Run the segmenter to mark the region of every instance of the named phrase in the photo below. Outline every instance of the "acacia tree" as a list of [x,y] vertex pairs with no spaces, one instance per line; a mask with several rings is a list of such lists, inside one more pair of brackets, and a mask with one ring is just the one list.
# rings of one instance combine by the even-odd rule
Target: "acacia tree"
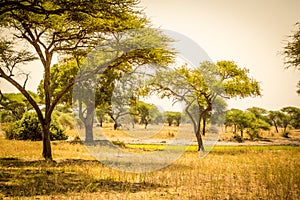
[[277,133],[279,132],[278,127],[279,126],[281,125],[281,121],[280,120],[282,113],[279,111],[269,111],[268,117],[272,122],[274,126]]
[[168,124],[168,126],[172,126],[173,122],[175,121],[176,126],[179,126],[181,121],[181,114],[180,112],[170,111],[166,111],[165,114],[166,120]]
[[[299,70],[300,70],[300,24],[298,21],[295,26],[296,26],[296,30],[292,33],[294,34],[289,36],[289,37],[291,40],[287,42],[282,53],[285,57],[285,60],[286,68],[294,67]],[[298,88],[297,93],[300,94],[300,80],[297,85]]]
[[277,133],[279,132],[278,127],[282,127],[283,129],[283,135],[284,137],[288,137],[288,133],[287,129],[289,125],[293,126],[295,128],[299,128],[300,116],[300,109],[296,107],[288,106],[290,107],[285,107],[277,111],[269,111],[268,117],[272,122],[272,123],[274,126]]
[[237,124],[235,122],[235,116],[238,111],[239,113],[239,109],[232,108],[232,109],[226,111],[225,115],[225,119],[224,123],[225,127],[225,132],[227,132],[227,128],[228,126],[231,127],[233,126],[233,133],[236,134],[237,128]]
[[[78,82],[76,87],[81,87],[70,90],[61,100],[61,103],[68,105],[72,104],[72,96],[75,101],[74,107],[78,106],[79,110],[78,114],[85,127],[85,139],[88,143],[93,141],[93,129],[94,113],[95,109],[100,116],[100,120],[105,113],[109,115],[114,122],[114,128],[116,129],[118,125],[118,119],[123,116],[129,114],[129,108],[137,97],[144,77],[139,70],[141,66],[148,64],[155,64],[151,69],[160,68],[161,65],[166,65],[172,61],[173,53],[166,48],[170,39],[162,35],[159,31],[152,29],[144,29],[139,31],[129,32],[130,34],[122,33],[119,35],[126,34],[126,41],[116,40],[111,40],[110,44],[104,47],[100,47],[100,51],[91,52],[90,57],[86,59],[82,59],[80,71],[75,60],[68,60],[60,65],[56,65],[52,67],[50,72],[54,83],[51,87],[52,95],[56,95],[67,84],[70,77],[74,78],[77,74],[89,69],[90,65],[99,65],[106,66],[96,74],[88,79]],[[123,53],[116,58],[111,56],[112,52]],[[131,99],[131,105],[128,104],[128,95]],[[43,80],[39,87],[43,89]],[[152,44],[150,46],[145,44],[145,41]],[[42,97],[43,95],[43,90],[39,90]],[[127,36],[132,34],[135,34],[131,37]],[[109,47],[109,51],[105,50]],[[133,42],[127,40],[134,40]]]
[[255,115],[253,113],[249,112],[244,112],[240,110],[236,109],[237,110],[233,110],[233,123],[236,125],[240,132],[240,141],[243,141],[244,135],[244,130],[247,128],[251,128],[252,124],[255,119]]
[[[287,131],[287,127],[290,125],[292,125],[297,126],[299,122],[300,114],[300,109],[295,107],[289,106],[290,107],[285,107],[280,110],[282,114],[279,116],[282,124],[283,130],[283,136],[286,137],[290,137],[288,136],[289,132]],[[296,124],[295,122],[296,120]]]
[[[124,0],[112,1],[104,0],[87,1],[75,0],[71,1],[65,0],[37,0],[33,1],[27,0],[23,1],[8,0],[0,2],[0,23],[1,29],[9,29],[13,40],[18,39],[22,42],[30,45],[34,50],[42,64],[44,72],[44,79],[43,88],[45,95],[45,112],[43,113],[36,102],[27,91],[25,86],[28,79],[27,74],[23,84],[17,81],[15,74],[17,65],[34,60],[35,56],[27,51],[13,50],[13,43],[1,42],[1,57],[0,78],[4,79],[13,85],[24,95],[35,110],[42,127],[43,149],[42,155],[46,159],[52,160],[52,155],[49,130],[50,126],[52,112],[59,101],[63,96],[74,84],[74,79],[70,79],[67,85],[54,97],[51,93],[51,82],[50,69],[53,56],[55,53],[77,55],[85,50],[101,44],[107,33],[111,33],[133,28],[140,28],[145,19],[140,17],[140,13],[136,8],[138,1],[134,0]],[[9,55],[11,51],[13,56],[18,59],[2,56]]]
[[241,96],[239,97],[255,96],[260,95],[260,88],[257,81],[248,77],[249,70],[239,68],[234,62],[228,61],[220,61],[215,64],[207,61],[202,63],[199,67],[193,69],[189,68],[185,65],[172,71],[168,71],[164,73],[159,73],[151,83],[152,90],[158,92],[163,97],[167,97],[172,98],[174,103],[183,101],[186,104],[185,111],[192,123],[198,144],[198,151],[204,151],[204,148],[202,138],[200,131],[201,121],[209,112],[213,110],[213,106],[214,102],[218,96],[227,98]]
[[[225,124],[226,125],[234,126],[234,134],[236,139],[241,143],[244,139],[244,133],[246,129],[248,131],[247,132],[250,137],[250,139],[258,138],[260,137],[259,132],[261,130],[269,130],[270,125],[265,121],[262,119],[258,113],[253,111],[264,111],[264,109],[263,109],[255,107],[243,111],[238,109],[233,109],[226,111],[226,115]],[[236,129],[240,131],[240,135],[239,137],[236,133]]]

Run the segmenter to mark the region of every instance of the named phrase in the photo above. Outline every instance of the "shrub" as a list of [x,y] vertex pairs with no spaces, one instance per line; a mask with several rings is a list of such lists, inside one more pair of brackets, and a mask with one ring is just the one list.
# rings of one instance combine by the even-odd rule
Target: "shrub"
[[[7,139],[26,140],[30,140],[35,141],[42,140],[42,129],[37,117],[37,114],[33,112],[26,112],[21,119],[15,122],[10,124],[5,130],[5,135]],[[53,140],[63,140],[67,139],[67,136],[63,130],[58,124],[56,118],[53,118],[50,127],[50,139]]]
[[250,138],[250,140],[260,139],[261,137],[259,133],[260,133],[260,129],[254,128],[253,129],[249,129],[247,132]]
[[9,111],[5,110],[1,110],[3,111],[0,111],[0,123],[2,123],[11,122],[15,120],[14,118]]
[[69,114],[64,113],[60,113],[57,119],[58,123],[65,129],[74,129],[75,127],[75,123],[73,117]]
[[126,146],[124,142],[122,141],[112,141],[112,144],[118,146],[122,148],[125,148]]

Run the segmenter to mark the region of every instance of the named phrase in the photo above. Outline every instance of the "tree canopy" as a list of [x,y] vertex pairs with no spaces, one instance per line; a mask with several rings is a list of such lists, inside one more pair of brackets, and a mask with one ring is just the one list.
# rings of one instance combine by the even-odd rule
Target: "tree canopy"
[[[71,80],[59,91],[55,97],[52,95],[51,84],[52,86],[50,71],[53,56],[56,53],[64,57],[69,56],[73,56],[78,60],[89,52],[95,47],[101,45],[106,41],[108,37],[115,33],[130,29],[136,29],[145,27],[148,23],[137,6],[138,1],[134,0],[120,0],[116,1],[104,0],[96,0],[87,2],[78,0],[71,1],[65,0],[37,0],[33,1],[13,0],[0,1],[0,22],[1,30],[8,30],[10,33],[1,39],[0,52],[1,58],[0,77],[11,83],[24,95],[35,110],[42,127],[43,145],[43,158],[52,160],[52,157],[49,132],[52,112],[60,100],[65,94],[75,83]],[[36,102],[26,90],[26,83],[28,79],[27,74],[23,83],[18,82],[15,75],[18,65],[31,61],[35,59],[36,55],[41,62],[44,70],[43,86],[44,94],[45,112],[43,113]],[[21,50],[15,47],[20,43],[28,44],[35,53],[34,55],[27,50]],[[15,58],[7,57],[12,51]],[[98,71],[95,68],[93,72]]]
[[190,68],[186,65],[168,71],[162,72],[156,75],[151,84],[152,90],[157,92],[162,97],[172,98],[174,103],[177,102],[184,102],[186,105],[185,111],[192,122],[198,143],[198,150],[204,150],[202,139],[200,132],[201,120],[206,119],[206,115],[214,109],[214,103],[217,97],[223,97],[227,98],[236,97],[240,97],[257,96],[261,94],[259,83],[248,75],[249,70],[243,68],[239,68],[233,61],[220,61],[215,64],[208,61],[206,61],[201,63],[199,67],[195,68]]

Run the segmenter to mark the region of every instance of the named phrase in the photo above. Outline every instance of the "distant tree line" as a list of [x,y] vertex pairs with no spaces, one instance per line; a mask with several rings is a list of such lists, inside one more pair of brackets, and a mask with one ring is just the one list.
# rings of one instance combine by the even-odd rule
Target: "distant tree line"
[[290,107],[285,107],[279,110],[273,111],[267,111],[266,109],[255,107],[249,108],[244,111],[237,109],[231,109],[226,111],[225,124],[224,122],[225,128],[225,133],[228,127],[232,127],[235,138],[239,141],[243,141],[246,132],[249,135],[250,139],[259,138],[261,137],[260,133],[264,130],[270,130],[271,126],[274,126],[276,132],[279,133],[281,128],[281,132],[283,137],[289,137],[290,128],[300,129],[300,109],[296,107]]

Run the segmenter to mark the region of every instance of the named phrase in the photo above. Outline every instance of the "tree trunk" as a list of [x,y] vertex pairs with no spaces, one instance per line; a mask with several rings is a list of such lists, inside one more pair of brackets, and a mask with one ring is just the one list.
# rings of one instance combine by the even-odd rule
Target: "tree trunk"
[[275,127],[276,133],[279,133],[278,127],[276,121],[274,119],[273,123],[274,121],[274,125]]
[[236,134],[237,126],[238,125],[234,124],[234,128],[233,133]]
[[103,125],[103,117],[100,117],[99,120],[99,126],[102,127]]
[[203,152],[205,151],[202,138],[201,133],[201,114],[198,120],[198,124],[197,124],[195,128],[194,126],[194,132],[195,132],[198,144],[198,151],[202,150]]
[[203,136],[205,136],[206,130],[206,117],[203,117],[203,123],[202,132]]
[[82,109],[82,102],[83,101],[79,100],[79,117],[82,122],[83,122],[85,129],[85,141],[88,142],[92,142],[93,140],[93,126],[94,116],[95,106],[93,102],[88,103],[86,109],[85,108],[86,114],[85,118],[84,115],[84,111]]
[[198,151],[202,150],[204,152],[205,151],[202,139],[200,132],[201,131],[197,131],[196,134],[196,136],[198,144]]
[[117,130],[118,126],[117,120],[116,122],[115,120],[114,126],[114,130]]
[[90,104],[89,106],[88,104],[87,110],[86,117],[84,121],[85,129],[85,137],[86,135],[85,141],[88,142],[93,142],[94,138],[93,140],[93,127],[94,115],[94,111],[95,109],[94,104]]
[[42,154],[46,161],[47,160],[51,160],[52,162],[52,154],[50,138],[50,125],[42,125],[42,136],[43,146],[43,150]]
[[93,142],[94,138],[93,140],[93,121],[91,124],[90,121],[87,121],[84,123],[85,127],[85,142]]
[[241,139],[243,142],[243,129],[241,129]]
[[283,130],[283,136],[287,138],[288,138],[287,127],[287,125],[284,125]]

